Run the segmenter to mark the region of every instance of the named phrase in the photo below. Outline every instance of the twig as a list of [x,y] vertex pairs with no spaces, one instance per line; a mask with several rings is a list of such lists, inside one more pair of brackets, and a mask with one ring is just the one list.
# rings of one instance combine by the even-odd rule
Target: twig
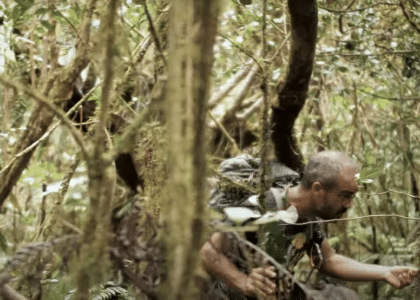
[[[377,215],[372,215],[364,216],[349,218],[334,219],[328,220],[324,220],[312,221],[300,223],[292,224],[299,226],[303,225],[316,224],[329,223],[333,223],[339,221],[349,221],[363,219],[372,218],[376,218],[393,217],[408,220],[420,221],[420,218],[411,217],[407,217],[399,215],[393,214],[381,214]],[[279,225],[286,226],[291,224],[281,224]]]
[[208,107],[209,109],[213,109],[220,101],[224,99],[229,92],[236,87],[241,80],[252,70],[248,65],[252,62],[252,58],[249,61],[245,63],[243,67],[232,76],[225,85],[223,85],[217,93],[214,93],[213,97],[209,100]]
[[76,233],[82,235],[83,233],[83,231],[73,224],[66,220],[61,218],[62,217],[58,218],[58,221],[63,225],[69,228],[75,232]]
[[420,197],[418,196],[414,196],[410,194],[404,192],[393,190],[389,190],[387,191],[376,193],[365,193],[368,195],[376,195],[387,194],[391,192],[404,195],[406,196],[413,197],[419,199],[420,199]]
[[80,133],[73,127],[72,123],[61,110],[54,105],[52,100],[44,96],[38,94],[33,90],[29,88],[18,83],[13,82],[4,78],[0,75],[0,82],[6,85],[14,88],[21,91],[30,96],[38,102],[43,105],[56,114],[57,117],[67,126],[76,142],[79,146],[81,150],[83,156],[86,160],[88,157],[88,153],[85,147],[83,139]]
[[369,56],[367,57],[373,56],[377,56],[390,55],[399,54],[403,55],[408,54],[414,54],[418,53],[418,51],[408,50],[406,51],[389,51],[385,52],[368,54],[358,53],[348,53],[328,52],[322,52],[315,55],[318,56],[332,56],[337,55],[335,56],[350,57],[360,57]]
[[230,144],[232,144],[233,149],[233,153],[231,153],[235,156],[240,152],[235,140],[231,137],[225,128],[214,116],[211,111],[208,111],[211,118],[216,124],[219,128],[224,136],[226,137]]
[[363,93],[373,96],[373,97],[387,100],[392,101],[415,101],[420,99],[419,97],[415,98],[394,98],[381,96],[376,94],[370,93],[361,89],[358,89],[358,91],[361,91]]
[[10,168],[17,159],[25,155],[34,149],[38,144],[47,139],[52,132],[59,126],[59,123],[58,123],[53,126],[40,138],[28,147],[26,148],[22,151],[14,156],[8,164],[1,170],[0,169],[0,174],[1,174]]
[[319,8],[327,11],[333,13],[341,14],[345,13],[358,12],[366,10],[377,6],[383,5],[392,6],[396,6],[400,4],[394,3],[385,2],[382,2],[378,3],[357,9],[351,9],[353,10],[348,9],[344,10],[335,10],[321,6],[318,6]]
[[[40,138],[28,147],[19,153],[15,155],[13,159],[11,160],[7,166],[5,166],[1,171],[0,169],[0,174],[1,174],[13,165],[14,162],[20,157],[21,157],[29,152],[34,148],[40,143],[48,138],[51,133],[62,123],[59,122],[54,125]],[[70,115],[73,112],[85,101],[89,98],[96,88],[95,86],[64,115],[66,116]],[[1,76],[0,79],[1,81]]]
[[411,20],[406,11],[402,0],[400,0],[399,6],[400,6],[402,10],[405,17],[412,27],[420,34],[420,28]]
[[380,56],[385,55],[402,54],[400,55],[409,54],[415,54],[419,52],[417,51],[412,50],[408,50],[406,51],[390,51],[378,53],[365,54],[361,53],[349,53],[329,52],[322,52],[315,55],[318,56],[335,56],[333,55],[342,56],[352,56],[356,57],[371,56]]
[[242,104],[246,97],[248,93],[251,86],[255,81],[254,79],[257,73],[257,71],[259,67],[256,63],[251,70],[247,75],[246,79],[245,79],[240,91],[233,101],[234,104],[233,104],[232,108],[228,110],[225,114],[226,115],[235,115],[238,110],[241,109]]
[[227,40],[234,46],[239,50],[251,58],[251,59],[255,61],[255,62],[259,67],[261,71],[262,69],[262,67],[259,62],[254,56],[254,55],[246,50],[245,49],[234,42],[229,38],[226,35],[219,33],[220,35],[221,36]]
[[[65,194],[67,193],[70,182],[80,162],[80,158],[77,156],[71,165],[69,170],[62,181],[56,199],[49,215],[45,222],[42,222],[39,230],[37,240],[42,236],[46,238],[50,237],[51,230],[55,225],[57,220],[60,213],[59,208],[64,199]],[[74,230],[78,233],[82,233],[80,231]],[[66,223],[62,225],[67,225]]]
[[286,45],[286,43],[289,39],[291,35],[291,34],[289,31],[288,33],[284,39],[283,40],[283,41],[277,49],[276,51],[270,59],[271,62],[274,61],[274,60],[279,54],[284,45]]
[[263,97],[258,97],[258,99],[254,101],[254,102],[251,107],[250,107],[245,111],[241,114],[237,115],[237,119],[241,121],[244,121],[248,119],[259,107],[263,101]]
[[164,64],[165,68],[167,68],[167,63],[165,58],[164,55],[160,40],[156,30],[152,19],[147,7],[146,2],[147,1],[142,1],[143,7],[144,5],[144,10],[148,20],[151,33],[155,44],[157,49],[158,49],[159,53]]

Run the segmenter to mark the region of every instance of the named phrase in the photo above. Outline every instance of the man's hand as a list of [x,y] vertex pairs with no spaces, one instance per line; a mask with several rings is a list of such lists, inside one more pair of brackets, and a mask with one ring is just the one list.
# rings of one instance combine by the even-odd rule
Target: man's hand
[[275,269],[272,265],[268,267],[262,267],[254,269],[251,272],[248,276],[243,288],[243,293],[248,296],[264,295],[265,296],[274,296],[276,291],[276,284],[270,279],[276,277]]
[[389,284],[396,288],[402,288],[407,286],[411,284],[416,277],[418,276],[419,272],[418,270],[413,268],[407,267],[401,267],[397,266],[395,267],[390,267],[390,269],[385,275],[384,280]]

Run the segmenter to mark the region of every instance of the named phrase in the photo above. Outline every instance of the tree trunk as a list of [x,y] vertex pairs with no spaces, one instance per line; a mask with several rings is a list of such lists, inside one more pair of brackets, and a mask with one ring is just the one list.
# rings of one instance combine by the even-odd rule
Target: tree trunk
[[297,171],[301,171],[303,167],[302,158],[295,139],[293,135],[293,125],[298,115],[305,103],[314,60],[317,32],[317,6],[315,0],[289,0],[288,5],[291,18],[291,28],[292,34],[291,51],[287,75],[283,85],[278,87],[278,103],[272,107],[272,138],[275,149],[275,154],[279,161],[285,164],[289,167]]
[[168,234],[167,238],[168,264],[168,275],[164,299],[198,299],[198,291],[195,287],[196,272],[198,264],[198,252],[201,246],[202,240],[203,218],[206,198],[205,191],[205,177],[206,173],[205,152],[206,141],[205,128],[205,119],[209,94],[209,80],[213,56],[213,45],[215,37],[218,6],[218,1],[195,0],[180,0],[172,2],[169,24],[169,42],[168,85],[166,98],[168,122],[169,156],[169,177],[166,189],[168,203],[167,208]]

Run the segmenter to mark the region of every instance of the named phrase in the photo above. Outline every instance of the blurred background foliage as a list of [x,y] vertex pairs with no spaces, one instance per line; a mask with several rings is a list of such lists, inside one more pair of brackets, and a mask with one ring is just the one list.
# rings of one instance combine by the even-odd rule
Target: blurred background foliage
[[[420,148],[420,2],[416,0],[387,1],[369,0],[337,0],[331,6],[319,0],[318,42],[313,73],[306,104],[295,125],[295,133],[304,157],[324,149],[345,151],[359,163],[364,181],[348,217],[382,214],[395,214],[408,217],[420,217]],[[209,159],[214,169],[221,160],[234,154],[234,149],[219,128],[224,127],[243,153],[258,154],[261,98],[261,75],[254,65],[265,61],[269,67],[269,99],[276,100],[276,88],[286,72],[290,45],[289,20],[286,1],[267,0],[267,50],[264,58],[261,53],[262,0],[245,6],[234,0],[225,0],[219,20],[219,32],[216,40],[212,82],[211,112],[221,125],[209,117]],[[55,1],[51,10],[43,0],[4,0],[0,5],[0,73],[34,86],[30,79],[35,68],[41,68],[44,55],[43,43],[48,30],[55,26],[55,42],[59,51],[59,63],[64,66],[74,57],[76,34],[74,28],[80,25],[84,0]],[[20,247],[36,240],[42,214],[50,213],[62,180],[79,151],[65,128],[59,126],[41,144],[1,211],[0,226],[0,264],[5,264],[7,257]],[[336,251],[364,262],[384,264],[420,265],[419,222],[391,217],[338,222],[325,227],[330,242]],[[120,2],[117,25],[118,35],[114,51],[116,78],[121,77],[128,66],[134,66],[130,81],[133,88],[129,105],[121,99],[113,99],[112,112],[131,120],[162,92],[162,76],[157,67],[158,50],[153,45],[139,65],[134,60],[134,50],[146,40],[150,32],[142,1],[127,0]],[[141,130],[136,141],[136,160],[146,181],[143,201],[158,217],[161,205],[159,192],[165,178],[164,124],[157,112]],[[28,97],[2,86],[0,90],[1,99],[0,116],[3,125],[0,135],[1,169],[11,160],[10,151],[27,121],[32,103]],[[88,203],[86,167],[81,163],[73,177],[60,212],[60,218],[80,229]],[[362,299],[371,299],[372,289],[377,289],[381,299],[417,299],[413,289],[396,290],[382,283],[378,285],[345,283],[357,291]],[[59,290],[64,299],[71,299],[73,286],[65,280],[63,272],[52,270],[45,276],[45,299],[59,299],[55,293]],[[145,1],[155,22],[167,13],[166,1]],[[93,43],[101,43],[102,6],[98,6],[92,25]],[[92,294],[93,299],[112,299],[119,287],[103,284],[101,291]],[[96,69],[97,83],[101,80],[101,58],[92,46],[90,68]],[[60,223],[51,238],[72,230]],[[166,40],[166,30],[164,24],[158,29],[159,39]],[[299,276],[306,279],[308,267],[303,261]],[[128,289],[118,293],[131,300]],[[313,276],[311,280],[332,280],[321,276]],[[86,82],[87,71],[81,75]],[[43,197],[47,204],[42,207]]]

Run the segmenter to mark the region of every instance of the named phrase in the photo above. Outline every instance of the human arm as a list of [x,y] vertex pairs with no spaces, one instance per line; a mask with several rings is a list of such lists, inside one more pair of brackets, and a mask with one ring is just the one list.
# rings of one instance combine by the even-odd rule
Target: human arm
[[204,267],[210,274],[223,280],[227,286],[237,290],[248,296],[254,296],[258,294],[274,295],[276,290],[276,285],[269,279],[276,276],[276,274],[273,267],[263,267],[252,269],[249,275],[240,271],[229,259],[225,254],[225,252],[230,250],[229,240],[221,233],[214,233],[209,240],[203,246],[200,251],[200,253]]
[[371,281],[384,281],[397,288],[402,288],[411,284],[412,282],[418,274],[418,270],[410,267],[396,266],[383,266],[371,264],[365,264],[335,253],[329,245],[325,238],[321,245],[321,249],[324,260],[320,270],[324,274],[333,276],[340,279],[348,281],[358,281],[362,282]]

